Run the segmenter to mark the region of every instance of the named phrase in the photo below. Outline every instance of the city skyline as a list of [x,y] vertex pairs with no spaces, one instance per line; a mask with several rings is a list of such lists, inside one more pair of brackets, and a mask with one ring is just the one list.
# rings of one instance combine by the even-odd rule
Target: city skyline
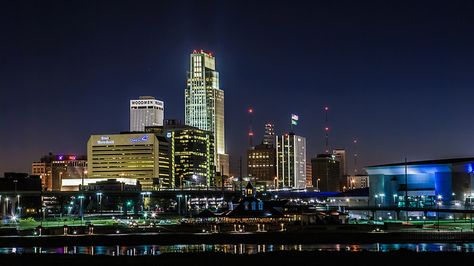
[[[211,50],[217,57],[222,86],[226,92],[226,146],[234,169],[240,155],[245,158],[248,124],[246,112],[249,105],[254,109],[253,127],[255,145],[262,141],[265,122],[274,122],[277,136],[290,130],[290,114],[299,114],[300,120],[294,131],[307,139],[307,157],[311,158],[324,151],[324,106],[329,106],[330,148],[344,148],[347,152],[347,169],[352,169],[353,140],[357,138],[358,167],[395,161],[440,158],[473,156],[472,127],[469,122],[473,107],[469,100],[473,95],[472,84],[473,57],[472,4],[447,5],[441,1],[433,1],[429,6],[418,3],[402,4],[374,3],[302,4],[296,9],[279,1],[270,6],[265,3],[253,3],[251,9],[231,3],[175,4],[161,5],[146,3],[130,11],[120,4],[110,7],[104,4],[51,7],[47,4],[19,7],[10,2],[3,11],[13,11],[3,17],[11,27],[5,29],[5,41],[0,45],[5,52],[0,79],[1,92],[0,174],[6,171],[29,172],[32,161],[51,151],[56,154],[85,154],[87,139],[91,134],[118,133],[128,129],[128,101],[140,95],[151,95],[165,102],[167,109],[166,118],[184,119],[184,89],[189,53],[196,49]],[[209,21],[199,17],[194,10],[201,10],[214,15]],[[176,22],[177,32],[170,32],[160,25]],[[24,17],[23,25],[13,23],[15,14]],[[190,25],[203,29],[200,33],[187,29]],[[63,11],[53,17],[54,9]]]

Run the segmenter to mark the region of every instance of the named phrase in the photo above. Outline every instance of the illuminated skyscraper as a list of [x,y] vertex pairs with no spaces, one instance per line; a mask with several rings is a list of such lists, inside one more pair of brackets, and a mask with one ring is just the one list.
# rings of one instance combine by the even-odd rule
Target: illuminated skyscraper
[[164,102],[157,100],[153,97],[149,96],[140,96],[138,100],[130,100],[130,132],[143,132],[146,126],[163,126],[164,110]]
[[190,55],[190,68],[187,79],[187,86],[185,92],[185,124],[191,126],[207,131],[212,132],[214,136],[215,158],[216,171],[221,172],[226,176],[229,172],[229,161],[225,146],[224,99],[224,91],[219,88],[219,72],[216,71],[215,64],[215,57],[210,53],[204,52],[203,50],[195,51]]
[[276,159],[277,169],[277,183],[278,188],[285,188],[302,189],[306,188],[306,140],[304,137],[298,136],[293,133],[289,133],[276,137],[276,149],[277,155]]
[[178,120],[165,120],[164,126],[158,127],[146,127],[146,133],[154,133],[159,136],[164,136],[170,145],[170,170],[171,178],[170,183],[172,188],[196,187],[200,186],[209,187],[213,187],[215,183],[214,148],[213,135],[209,132],[194,127],[182,125]]

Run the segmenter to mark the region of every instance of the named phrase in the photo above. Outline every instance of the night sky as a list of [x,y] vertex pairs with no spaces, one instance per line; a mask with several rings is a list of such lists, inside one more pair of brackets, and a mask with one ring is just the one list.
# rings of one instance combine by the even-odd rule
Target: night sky
[[184,119],[184,92],[190,53],[196,48],[214,52],[222,88],[225,92],[226,139],[232,170],[236,169],[239,155],[243,155],[248,144],[247,134],[249,119],[246,110],[249,105],[254,108],[253,126],[256,137],[254,142],[260,142],[265,121],[274,121],[278,134],[289,130],[290,113],[300,115],[300,122],[294,132],[307,137],[308,159],[324,150],[324,106],[330,106],[330,148],[346,148],[351,156],[354,151],[353,138],[358,139],[359,166],[402,161],[406,157],[411,160],[474,156],[474,1],[291,1],[174,1],[30,1],[4,1],[0,7],[0,176],[5,171],[31,171],[31,164],[47,152],[86,154],[86,143],[90,134],[114,133],[129,130],[129,100],[145,94],[165,101],[165,118]]

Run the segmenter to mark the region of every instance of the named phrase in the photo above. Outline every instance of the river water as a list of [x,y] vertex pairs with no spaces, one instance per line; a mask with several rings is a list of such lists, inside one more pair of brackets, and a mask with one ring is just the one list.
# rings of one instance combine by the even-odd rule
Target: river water
[[125,246],[75,246],[53,247],[0,247],[0,254],[74,254],[97,255],[120,256],[154,256],[166,253],[183,253],[210,252],[234,254],[253,254],[277,251],[331,251],[335,252],[342,251],[349,251],[358,252],[363,251],[380,252],[384,252],[400,250],[409,250],[417,252],[474,252],[474,243],[448,243],[390,244],[374,243],[376,244],[312,244],[294,245],[242,244],[217,244],[211,245],[207,244],[189,245],[147,245]]

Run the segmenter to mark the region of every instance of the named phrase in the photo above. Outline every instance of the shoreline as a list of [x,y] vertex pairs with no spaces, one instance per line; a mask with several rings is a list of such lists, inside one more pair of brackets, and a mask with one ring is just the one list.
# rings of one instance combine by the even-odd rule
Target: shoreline
[[105,246],[112,245],[163,245],[186,244],[337,244],[339,243],[350,244],[383,243],[433,243],[437,242],[452,243],[461,243],[474,242],[474,232],[388,232],[378,233],[356,232],[272,232],[250,233],[151,233],[147,232],[143,233],[111,234],[75,235],[33,236],[0,236],[0,247],[22,246],[23,247],[46,246],[92,246],[101,245]]

